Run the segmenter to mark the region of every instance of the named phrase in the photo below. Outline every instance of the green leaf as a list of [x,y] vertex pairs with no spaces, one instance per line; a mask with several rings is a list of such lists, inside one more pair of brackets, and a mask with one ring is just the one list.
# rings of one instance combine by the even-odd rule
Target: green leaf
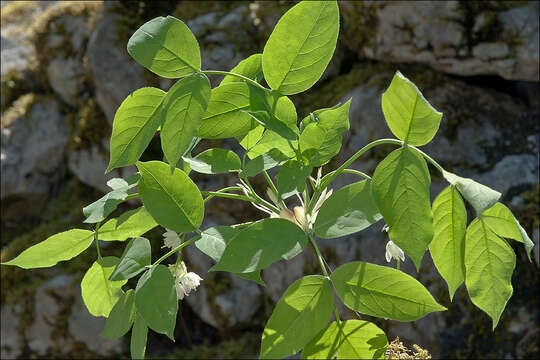
[[174,330],[178,308],[178,300],[173,277],[169,269],[163,265],[158,265],[145,272],[139,279],[135,292],[135,302],[137,311],[143,318],[148,327],[158,333],[167,335],[170,339],[174,341]]
[[248,84],[242,82],[236,82],[223,84],[211,90],[211,96],[200,127],[197,134],[200,138],[219,139],[240,136],[247,133],[257,125],[255,121],[243,110],[248,110],[250,105]]
[[534,246],[534,244],[518,221],[506,206],[498,202],[490,208],[484,211],[482,215],[482,219],[489,228],[499,236],[515,240],[523,243],[530,262],[531,260],[530,252]]
[[433,237],[433,218],[430,203],[430,196],[429,189],[431,181],[427,166],[424,159],[415,151],[408,146],[392,151],[377,167],[372,180],[372,195],[381,213],[389,227],[389,236],[391,240],[410,256],[418,270],[426,249]]
[[390,129],[395,136],[409,144],[419,146],[424,145],[431,141],[438,130],[442,116],[442,113],[433,108],[429,102],[424,97],[418,88],[397,70],[389,87],[382,95],[382,109],[387,123]]
[[[205,230],[200,235],[200,239],[195,241],[195,246],[201,251],[213,259],[216,263],[219,262],[227,244],[236,236],[240,233],[241,230],[228,226],[217,226]],[[260,271],[261,270],[250,273],[234,273],[239,277],[259,283],[261,285],[265,286],[265,284],[261,278]]]
[[258,125],[257,126],[244,135],[238,136],[236,138],[241,146],[248,151],[256,145],[261,138],[265,129],[262,125]]
[[362,262],[349,262],[337,268],[330,276],[337,294],[347,307],[364,314],[400,321],[414,321],[432,312],[446,310],[446,308],[437,303],[426,288],[411,276],[393,268]]
[[511,280],[516,261],[515,255],[511,247],[502,239],[495,234],[482,220],[477,218],[470,223],[466,231],[465,252],[465,266],[466,272],[465,283],[472,302],[491,317],[493,321],[494,330],[505,307],[513,292]]
[[121,187],[123,188],[118,188],[109,192],[99,199],[83,208],[83,213],[86,218],[83,222],[86,223],[97,223],[102,221],[116,209],[119,203],[125,200],[128,195],[128,191],[129,187]]
[[[308,124],[303,130],[300,136],[299,145],[303,155],[309,160],[309,164],[315,167],[324,165],[332,158],[339,153],[342,142],[342,133],[349,129],[349,110],[351,99],[343,105],[329,109],[322,109],[314,112],[313,116],[317,121]],[[301,122],[305,124],[312,116],[308,116]]]
[[295,224],[287,220],[278,218],[266,218],[251,225],[243,230],[228,243],[223,253],[219,262],[210,269],[210,271],[226,271],[238,273],[245,273],[252,272],[263,269],[269,266],[274,262],[283,259],[288,260],[300,253],[307,243],[307,239],[305,233]]
[[339,237],[355,233],[368,227],[382,218],[371,194],[371,180],[364,180],[346,186],[331,195],[322,205],[317,216],[314,226],[315,233],[318,237],[326,239]]
[[104,328],[100,336],[106,339],[113,340],[120,338],[129,331],[133,323],[135,316],[135,306],[134,302],[135,298],[133,288],[124,293],[116,303],[110,312],[105,324]]
[[127,211],[118,217],[111,219],[99,228],[98,235],[98,239],[104,241],[124,241],[129,238],[135,238],[142,235],[157,226],[157,223],[143,206],[136,209]]
[[[252,118],[267,129],[274,131],[286,139],[291,140],[297,140],[298,138],[296,124],[287,123],[276,116],[278,109],[279,103],[284,101],[284,97],[277,92],[264,90],[251,84],[248,84],[250,95],[250,110],[248,112]],[[296,118],[296,111],[294,114]]]
[[149,87],[145,87],[132,92],[122,103],[115,114],[110,145],[110,161],[105,174],[115,168],[133,164],[138,160],[150,142],[160,124],[160,106],[166,93],[160,89]]
[[138,238],[132,239],[125,248],[119,263],[114,270],[109,279],[113,281],[124,280],[130,279],[145,270],[147,266],[151,264],[151,246],[149,240],[145,238],[139,237]]
[[281,198],[285,199],[297,193],[302,193],[306,187],[306,179],[311,174],[312,168],[311,166],[307,166],[296,160],[289,160],[281,166],[279,173],[276,176],[278,193]]
[[174,167],[189,148],[201,124],[211,96],[210,83],[207,77],[203,74],[193,74],[178,81],[173,85],[164,98],[161,113],[162,124],[160,135],[162,148],[169,164]]
[[129,185],[129,183],[125,180],[122,178],[113,178],[107,181],[107,186],[114,190],[117,190],[128,187]]
[[2,263],[2,265],[9,265],[18,266],[25,269],[48,267],[56,265],[58,262],[68,260],[80,254],[90,246],[94,239],[93,232],[87,230],[77,229],[73,229],[68,231],[63,232],[53,235],[45,240],[25,250],[17,257],[7,262]]
[[176,232],[189,232],[195,230],[201,225],[204,214],[204,206],[202,196],[196,185],[193,182],[184,172],[176,168],[172,174],[168,165],[162,162],[156,161],[149,162],[138,162],[137,166],[142,176],[139,186],[139,191],[143,204],[147,210],[160,225]]
[[[254,54],[243,60],[229,72],[242,75],[255,81],[260,81],[263,76],[262,63],[262,54]],[[230,75],[226,75],[219,85],[222,85],[227,83],[242,82],[246,81],[238,77]]]
[[146,345],[147,340],[148,328],[143,318],[138,314],[136,314],[134,323],[131,335],[130,350],[132,359],[144,359],[145,355]]
[[374,324],[366,321],[356,320],[348,320],[339,324],[336,322],[329,323],[327,327],[317,334],[305,347],[301,356],[302,359],[332,359],[337,357],[337,359],[380,359],[384,358],[388,343],[385,333]]
[[132,35],[128,41],[127,48],[128,52],[137,62],[156,74],[166,78],[176,78],[200,71],[201,65],[201,59],[199,45],[195,37],[183,22],[171,16],[165,17],[157,17],[145,23]]
[[123,293],[121,288],[128,280],[112,281],[108,280],[115,266],[119,263],[119,258],[111,256],[109,257],[104,257],[95,261],[85,274],[81,282],[81,292],[83,300],[88,310],[92,315],[108,317],[111,310]]
[[271,88],[285,94],[295,94],[309,89],[322,75],[331,59],[336,46],[339,29],[339,10],[336,1],[303,1],[293,7],[284,14],[278,22],[270,36],[264,48],[262,62],[265,79]]
[[[295,149],[297,146],[297,140],[292,141],[284,138],[276,132],[267,129],[257,144],[248,153],[249,158],[252,159],[268,152],[273,149],[277,149],[290,158],[295,156]],[[273,115],[293,131],[297,134],[300,134],[297,126],[297,115],[295,107],[291,100],[285,96],[279,96],[274,92],[268,94],[269,99],[266,101],[270,104]]]
[[443,190],[435,199],[433,203],[434,227],[434,236],[429,248],[433,261],[439,272],[448,284],[450,301],[452,301],[456,289],[462,284],[465,279],[464,252],[465,250],[465,234],[467,222],[467,215],[464,203],[456,188],[451,185]]
[[206,174],[220,174],[235,171],[240,171],[241,166],[241,162],[238,156],[230,150],[218,148],[212,148],[200,153],[194,158],[189,158],[185,157],[183,158],[189,165],[193,171]]
[[298,352],[328,323],[334,306],[332,291],[327,278],[319,275],[310,275],[295,281],[285,292],[277,304],[263,331],[261,347],[261,358],[283,358]]
[[280,165],[289,158],[277,149],[270,149],[269,152],[258,156],[252,160],[248,161],[244,168],[244,170],[240,172],[239,176],[242,177],[248,176],[251,177],[263,172],[264,171]]
[[487,209],[494,205],[501,197],[501,193],[494,190],[471,179],[460,177],[452,173],[443,170],[443,176],[448,182],[456,187],[464,198],[472,205],[478,215],[482,214]]

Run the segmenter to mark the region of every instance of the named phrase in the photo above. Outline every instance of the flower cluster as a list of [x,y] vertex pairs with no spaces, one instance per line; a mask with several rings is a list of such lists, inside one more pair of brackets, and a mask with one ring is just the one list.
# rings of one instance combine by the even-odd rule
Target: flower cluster
[[173,249],[177,247],[182,244],[181,243],[180,234],[177,233],[169,229],[166,229],[166,231],[162,236],[164,237],[163,242],[164,240],[164,245],[161,247],[163,248],[167,247]]
[[181,262],[173,265],[169,265],[169,268],[175,280],[175,286],[177,294],[178,299],[181,300],[186,296],[188,296],[190,292],[196,289],[200,285],[200,281],[204,280],[195,273],[191,272],[187,272],[187,268],[182,260]]

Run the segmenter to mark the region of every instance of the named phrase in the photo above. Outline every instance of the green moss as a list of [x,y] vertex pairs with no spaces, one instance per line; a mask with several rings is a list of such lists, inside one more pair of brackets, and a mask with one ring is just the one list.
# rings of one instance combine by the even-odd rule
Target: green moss
[[42,97],[36,94],[32,93],[28,93],[21,96],[15,100],[2,116],[1,121],[1,127],[4,128],[12,126],[14,121],[19,118],[29,119],[25,116],[28,115],[31,108],[35,103],[39,101]]
[[108,138],[111,133],[111,128],[101,108],[94,98],[88,98],[76,112],[72,112],[73,110],[68,106],[65,110],[66,118],[70,135],[70,140],[69,147],[70,151],[74,151],[84,149],[90,149],[93,145],[97,145],[104,156],[108,156],[108,152],[102,147],[102,140]]
[[361,53],[365,47],[370,47],[374,45],[378,24],[378,11],[385,7],[385,4],[376,2],[365,2],[360,1],[356,2],[350,2],[345,6],[339,7],[346,21],[344,24],[342,32],[343,34],[340,38],[342,42],[350,48]]
[[1,103],[0,112],[4,113],[14,102],[16,100],[25,94],[35,92],[35,86],[28,81],[20,70],[12,69],[5,74],[1,79],[0,83],[1,89]]

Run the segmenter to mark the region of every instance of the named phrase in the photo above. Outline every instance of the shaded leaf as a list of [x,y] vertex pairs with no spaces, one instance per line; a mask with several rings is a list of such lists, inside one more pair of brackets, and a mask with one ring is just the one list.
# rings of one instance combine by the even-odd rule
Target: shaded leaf
[[119,263],[115,268],[109,279],[113,281],[126,280],[135,276],[145,270],[147,266],[151,264],[151,248],[150,243],[147,238],[137,237],[139,238],[132,239],[125,248]]

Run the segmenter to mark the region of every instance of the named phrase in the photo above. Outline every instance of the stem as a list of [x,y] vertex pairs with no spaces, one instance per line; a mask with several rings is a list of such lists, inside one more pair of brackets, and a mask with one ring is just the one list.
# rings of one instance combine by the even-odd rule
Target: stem
[[101,260],[102,258],[100,250],[98,237],[98,233],[101,223],[102,222],[97,222],[96,225],[94,233],[94,238],[96,246],[98,258],[99,259]]
[[140,194],[138,193],[134,193],[129,195],[123,200],[126,201],[130,199],[138,197]]
[[260,205],[262,205],[273,211],[279,215],[280,211],[277,207],[263,199],[257,194],[246,176],[244,180],[248,186],[250,188],[251,192],[255,198],[253,201]]
[[202,73],[212,75],[229,75],[237,77],[242,79],[250,83],[251,84],[256,86],[264,90],[270,91],[269,90],[257,82],[249,78],[242,75],[229,72],[225,71],[209,70],[204,70],[200,72]]
[[400,270],[400,260],[398,257],[397,261],[397,265],[396,266],[397,270]]
[[372,178],[368,175],[360,171],[352,169],[347,169],[343,170],[343,173],[349,173],[361,176],[365,178],[366,179],[370,179]]
[[160,258],[153,264],[152,263],[152,267],[157,265],[161,263],[164,260],[175,253],[180,250],[184,247],[190,244],[195,240],[198,239],[198,236],[194,236],[189,240],[185,242],[184,242],[177,247],[171,250]]
[[419,149],[414,146],[408,145],[411,148],[415,150],[420,154],[434,166],[438,170],[442,173],[445,171],[442,166],[438,163],[432,158],[428,155]]
[[251,221],[249,222],[241,223],[233,225],[230,226],[234,228],[240,228],[238,229],[244,228],[249,226],[254,223]]
[[284,202],[280,197],[277,189],[269,175],[265,169],[263,172],[263,174],[264,176],[271,189],[274,193],[275,194],[277,199],[278,199],[284,208],[286,208],[286,206]]
[[[327,277],[330,282],[331,280],[325,266],[322,256],[318,247],[315,241],[312,236],[313,235],[308,235],[309,239],[312,245],[315,250],[317,257],[323,273],[325,277]],[[342,322],[339,316],[339,312],[337,311],[337,307],[334,302],[334,310],[336,318],[336,322],[337,320],[338,324]]]
[[232,186],[234,187],[230,187],[224,188],[214,192],[210,191],[202,191],[200,192],[204,195],[209,195],[205,200],[204,198],[204,203],[205,203],[214,197],[219,196],[217,197],[222,197],[238,199],[244,200],[246,201],[250,201],[248,198],[243,195],[234,194],[226,193],[226,191],[242,191],[242,189],[238,187]]

